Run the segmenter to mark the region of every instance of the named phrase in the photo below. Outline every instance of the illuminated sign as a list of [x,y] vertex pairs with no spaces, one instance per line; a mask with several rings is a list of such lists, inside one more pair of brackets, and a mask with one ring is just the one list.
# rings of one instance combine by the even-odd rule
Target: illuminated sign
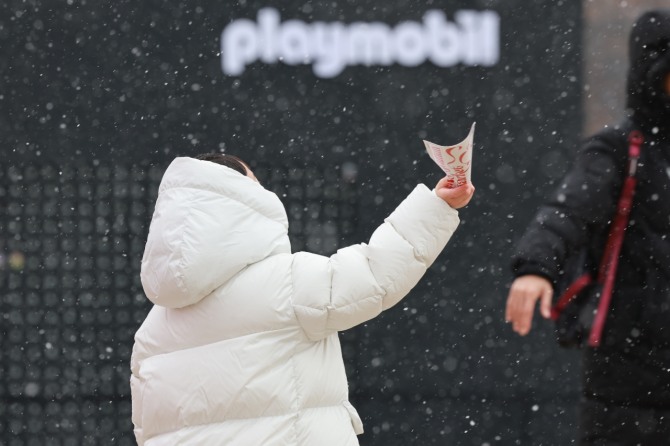
[[498,62],[500,17],[495,11],[460,10],[455,13],[453,22],[448,22],[443,11],[429,10],[424,14],[422,22],[412,21],[403,21],[394,26],[379,22],[356,22],[348,24],[340,22],[318,22],[308,23],[293,19],[281,22],[279,11],[273,8],[259,9],[256,23],[249,19],[238,19],[230,23],[223,31],[221,37],[221,60],[223,72],[228,75],[240,76],[248,65],[259,61],[268,64],[279,62],[289,65],[312,64],[314,73],[319,77],[328,78],[337,76],[348,66],[356,65],[373,66],[377,65],[386,66],[397,63],[403,66],[416,66],[427,61],[441,67],[453,66],[459,63],[471,66],[492,66]]

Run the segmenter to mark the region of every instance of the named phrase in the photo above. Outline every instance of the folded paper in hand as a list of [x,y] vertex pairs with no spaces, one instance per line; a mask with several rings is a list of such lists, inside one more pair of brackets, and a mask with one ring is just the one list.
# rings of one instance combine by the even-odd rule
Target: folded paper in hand
[[473,123],[468,135],[464,140],[457,144],[449,146],[441,146],[424,140],[427,152],[431,158],[445,173],[448,179],[447,187],[452,188],[471,182],[471,174],[472,152],[475,123]]

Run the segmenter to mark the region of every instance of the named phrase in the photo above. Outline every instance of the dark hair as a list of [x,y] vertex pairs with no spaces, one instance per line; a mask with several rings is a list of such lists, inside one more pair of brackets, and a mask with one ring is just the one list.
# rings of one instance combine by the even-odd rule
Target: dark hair
[[247,173],[246,164],[242,160],[235,156],[226,154],[218,153],[208,153],[204,154],[198,155],[195,158],[199,160],[210,161],[230,168],[240,173],[246,177]]

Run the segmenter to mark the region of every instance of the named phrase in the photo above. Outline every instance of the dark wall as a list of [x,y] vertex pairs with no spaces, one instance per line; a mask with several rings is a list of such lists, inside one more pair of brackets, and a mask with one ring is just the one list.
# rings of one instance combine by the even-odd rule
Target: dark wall
[[[378,47],[369,57],[372,65],[356,64],[320,78],[313,64],[252,62],[234,77],[222,73],[222,31],[241,18],[256,22],[259,9],[274,5],[266,2],[94,2],[12,1],[0,6],[0,152],[0,252],[4,253],[0,271],[0,377],[0,441],[9,444],[130,444],[128,364],[132,335],[148,310],[138,279],[139,264],[157,187],[164,169],[174,157],[222,149],[248,159],[268,188],[277,191],[288,207],[294,248],[329,254],[343,244],[363,242],[418,181],[433,186],[441,173],[425,153],[421,139],[447,144],[461,140],[476,120],[473,181],[477,189],[475,200],[462,212],[462,226],[419,286],[400,304],[373,321],[342,335],[353,400],[365,422],[362,444],[565,445],[573,435],[578,365],[572,353],[558,351],[551,338],[551,325],[538,319],[533,336],[518,339],[502,321],[508,282],[507,262],[514,244],[540,201],[566,169],[579,137],[581,7],[579,1],[529,2],[521,0],[283,2],[274,4],[283,21],[387,24],[396,34],[406,20],[421,24],[427,10],[444,11],[459,51],[452,61],[411,60],[412,36],[400,41],[410,49],[383,64]],[[480,45],[485,38],[463,38],[464,26],[455,27],[456,11],[487,11],[499,18],[499,57]],[[356,45],[342,54],[364,61],[364,49]],[[285,44],[296,51],[304,42],[295,36]]]

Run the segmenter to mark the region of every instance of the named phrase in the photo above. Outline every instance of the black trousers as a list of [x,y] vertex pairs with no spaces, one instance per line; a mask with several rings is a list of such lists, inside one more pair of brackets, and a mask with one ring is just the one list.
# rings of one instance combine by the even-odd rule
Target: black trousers
[[583,397],[580,406],[579,446],[670,446],[670,410],[630,406],[622,406],[589,399]]

